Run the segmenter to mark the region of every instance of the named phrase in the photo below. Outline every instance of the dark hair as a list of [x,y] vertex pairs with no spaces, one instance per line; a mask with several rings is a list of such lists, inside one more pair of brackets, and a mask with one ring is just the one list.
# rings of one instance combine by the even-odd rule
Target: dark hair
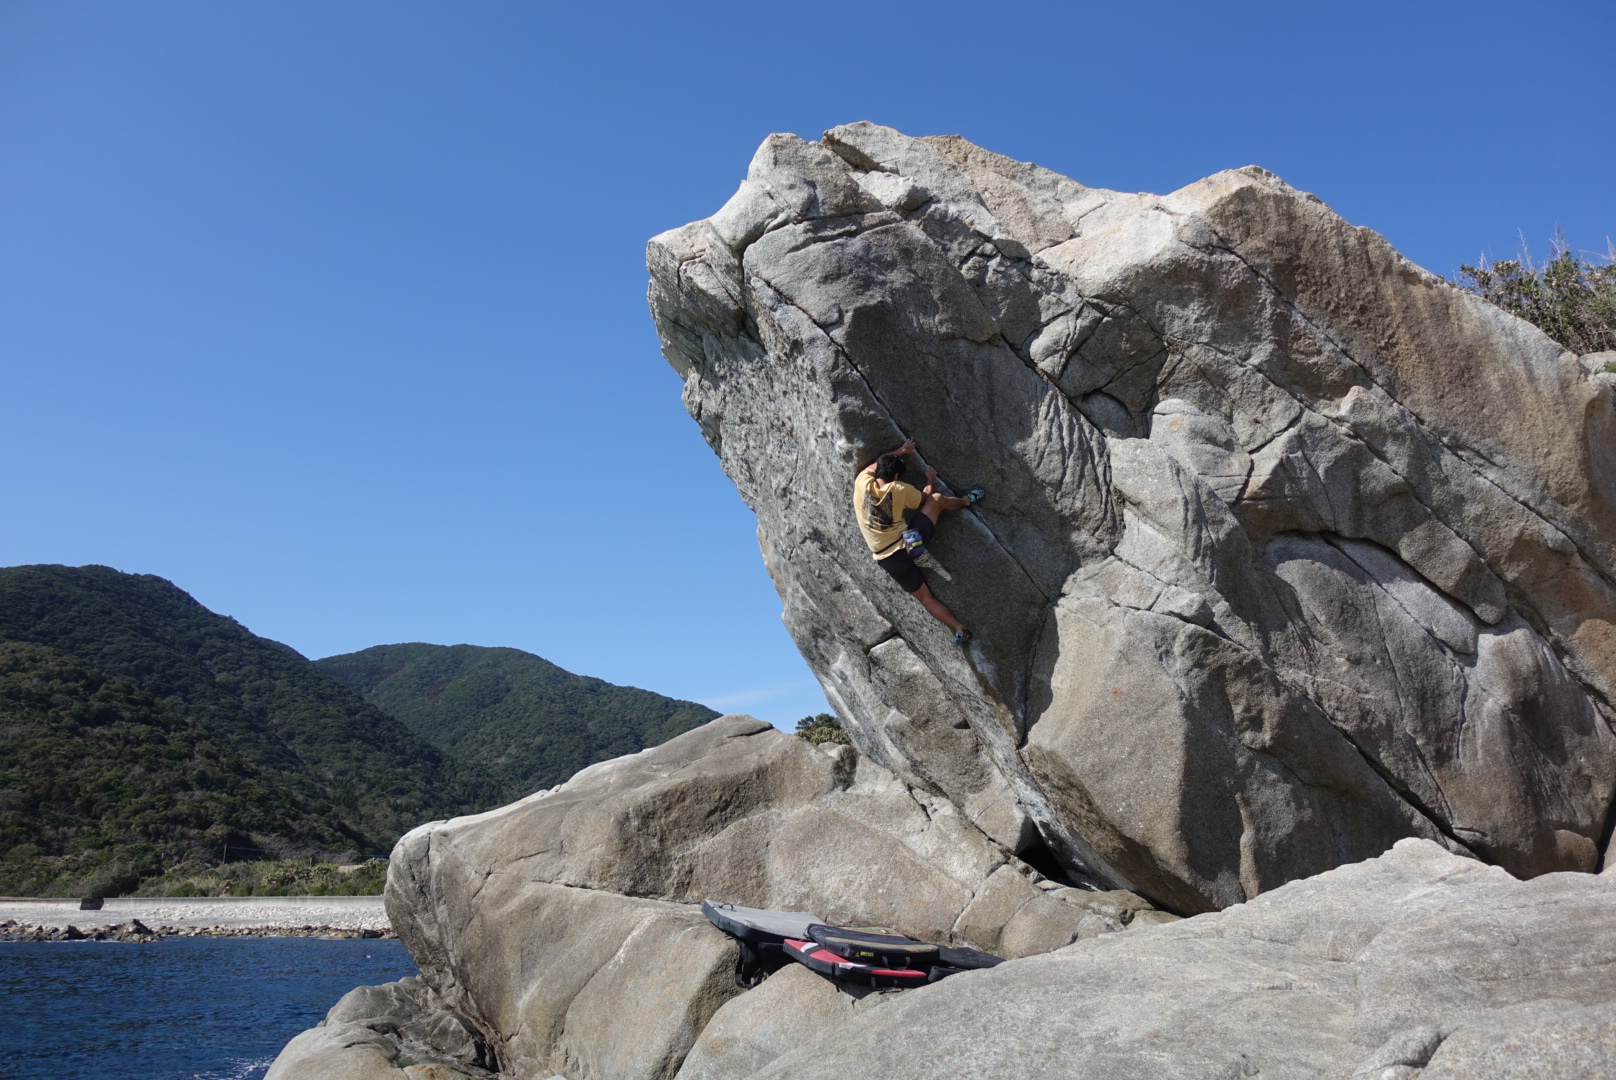
[[875,471],[876,478],[884,483],[903,478],[905,466],[904,457],[894,453],[888,453],[882,455],[877,461]]

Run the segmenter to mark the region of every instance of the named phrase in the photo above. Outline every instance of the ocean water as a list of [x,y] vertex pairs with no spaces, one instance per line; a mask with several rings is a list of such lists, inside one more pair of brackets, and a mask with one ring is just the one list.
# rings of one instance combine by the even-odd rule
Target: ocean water
[[170,938],[149,945],[96,942],[0,943],[0,1079],[22,1080],[260,1080],[283,1045],[296,1033],[317,1023],[341,995],[357,986],[388,982],[418,972],[398,940],[325,940],[302,938],[197,938]]

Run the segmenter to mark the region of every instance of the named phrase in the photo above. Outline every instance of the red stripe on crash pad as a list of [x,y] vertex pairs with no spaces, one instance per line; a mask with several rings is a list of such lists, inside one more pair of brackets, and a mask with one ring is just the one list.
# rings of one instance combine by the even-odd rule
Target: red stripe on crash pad
[[828,950],[818,947],[814,943],[786,938],[785,943],[809,958],[841,967],[863,971],[887,977],[912,978],[923,980],[927,977],[925,972],[912,969],[875,969],[850,961]]

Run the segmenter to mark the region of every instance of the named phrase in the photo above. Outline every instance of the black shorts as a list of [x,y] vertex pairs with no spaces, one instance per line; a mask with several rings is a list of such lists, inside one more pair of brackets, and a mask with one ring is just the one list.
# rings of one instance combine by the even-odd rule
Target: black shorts
[[[906,593],[913,593],[926,584],[925,577],[908,550],[901,545],[895,553],[880,559],[878,563]],[[923,543],[931,541],[936,526],[932,519],[915,508],[904,512],[905,524],[920,534]]]

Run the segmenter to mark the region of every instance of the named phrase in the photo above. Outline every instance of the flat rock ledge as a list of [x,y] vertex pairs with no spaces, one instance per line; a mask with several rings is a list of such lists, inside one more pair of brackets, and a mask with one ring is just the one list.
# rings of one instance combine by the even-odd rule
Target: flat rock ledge
[[[1101,937],[910,992],[807,1042],[792,1042],[769,1064],[738,1075],[799,1080],[877,1078],[949,1080],[985,1076],[1123,1080],[1218,1077],[1487,1080],[1516,1076],[1552,1080],[1616,1076],[1616,879],[1576,873],[1553,874],[1526,881],[1412,838],[1381,857],[1284,886],[1243,905],[1135,933]],[[749,994],[728,1007],[744,1010]]]

